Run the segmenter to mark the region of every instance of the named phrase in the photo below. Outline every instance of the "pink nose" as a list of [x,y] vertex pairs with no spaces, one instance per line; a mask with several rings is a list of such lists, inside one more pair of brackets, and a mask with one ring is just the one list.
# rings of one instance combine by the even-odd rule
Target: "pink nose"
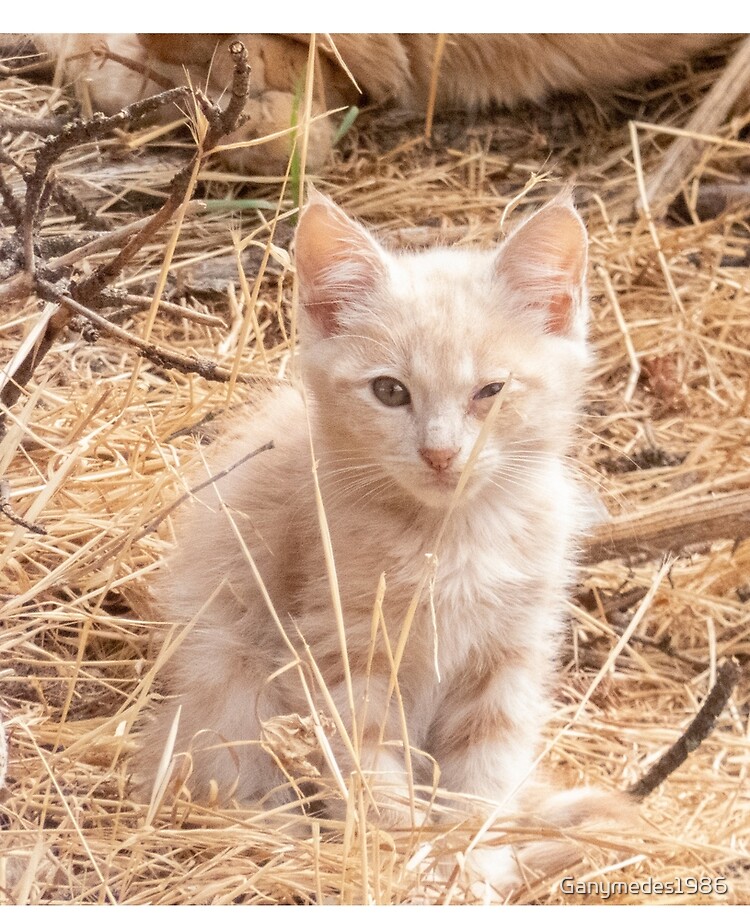
[[423,460],[432,468],[438,472],[442,472],[448,468],[458,451],[449,448],[443,449],[421,448],[420,453]]

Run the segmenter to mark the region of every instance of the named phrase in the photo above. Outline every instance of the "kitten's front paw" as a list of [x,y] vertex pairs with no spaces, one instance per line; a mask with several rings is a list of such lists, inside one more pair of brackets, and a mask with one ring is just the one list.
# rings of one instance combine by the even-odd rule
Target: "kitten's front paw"
[[[459,903],[467,897],[470,902],[477,902],[484,905],[506,903],[523,884],[523,878],[513,848],[507,845],[478,846],[467,854],[459,852],[451,855],[439,856],[430,867],[419,869],[419,882],[408,899],[411,904],[434,904]],[[416,862],[419,856],[418,852],[412,859],[412,863]]]
[[479,847],[470,853],[464,866],[464,871],[471,895],[483,904],[505,903],[523,885],[523,878],[514,849],[509,845],[493,847]]
[[[385,830],[405,830],[422,826],[426,823],[429,812],[429,803],[411,796],[410,791],[406,785],[380,783],[376,784],[369,783],[367,789],[362,789],[357,795],[363,797],[367,822]],[[347,812],[353,810],[359,812],[357,801],[346,802],[338,796],[327,800],[327,812],[335,820],[346,821]]]
[[378,826],[385,829],[408,828],[420,827],[426,822],[429,804],[411,796],[408,789],[396,787],[381,787],[374,790],[374,804],[368,815]]

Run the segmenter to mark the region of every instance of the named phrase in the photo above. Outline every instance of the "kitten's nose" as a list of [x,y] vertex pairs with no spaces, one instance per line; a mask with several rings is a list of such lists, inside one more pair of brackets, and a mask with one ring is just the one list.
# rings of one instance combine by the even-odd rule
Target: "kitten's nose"
[[430,448],[420,448],[420,454],[423,460],[431,467],[438,472],[446,470],[459,451],[449,448],[440,449]]

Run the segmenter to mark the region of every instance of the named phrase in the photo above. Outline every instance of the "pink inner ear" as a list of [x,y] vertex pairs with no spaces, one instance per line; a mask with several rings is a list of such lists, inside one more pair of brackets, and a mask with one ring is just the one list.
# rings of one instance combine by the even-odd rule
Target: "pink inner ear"
[[300,302],[321,331],[329,335],[337,331],[341,309],[362,299],[372,290],[384,271],[382,251],[377,243],[364,228],[349,219],[341,209],[323,195],[315,193],[300,219],[296,237],[295,258],[300,285]]
[[546,331],[560,335],[568,334],[572,329],[576,309],[581,299],[586,270],[587,244],[586,232],[582,222],[571,205],[553,203],[530,218],[507,240],[500,252],[496,265],[496,274],[524,297],[529,306],[546,312]]
[[305,304],[305,308],[310,316],[323,333],[328,336],[336,334],[339,330],[337,319],[339,304],[334,301],[317,301],[319,302]]
[[560,335],[564,335],[571,331],[572,322],[574,314],[574,306],[572,298],[569,294],[560,294],[552,297],[548,306],[548,318],[546,326],[546,330],[552,333]]

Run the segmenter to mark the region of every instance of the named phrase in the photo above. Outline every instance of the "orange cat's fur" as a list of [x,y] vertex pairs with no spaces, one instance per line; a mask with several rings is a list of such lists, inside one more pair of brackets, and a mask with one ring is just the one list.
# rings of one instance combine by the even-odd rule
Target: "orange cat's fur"
[[[300,288],[301,363],[304,391],[284,383],[221,439],[207,461],[207,477],[272,439],[274,447],[231,471],[177,518],[175,547],[154,590],[163,617],[185,629],[165,668],[171,698],[160,703],[144,738],[138,772],[150,791],[172,730],[185,781],[194,796],[276,804],[291,798],[280,769],[259,743],[265,720],[310,709],[295,659],[315,662],[321,684],[303,667],[314,706],[339,713],[339,730],[328,739],[341,775],[361,770],[372,788],[376,821],[402,824],[414,819],[404,725],[412,748],[414,780],[429,786],[437,763],[440,787],[469,795],[466,806],[483,812],[512,808],[530,775],[548,705],[576,541],[586,520],[579,488],[566,463],[587,363],[586,232],[569,199],[557,199],[526,221],[495,251],[438,249],[416,254],[388,252],[328,199],[315,193],[299,221],[295,255]],[[547,819],[565,825],[591,813],[608,817],[622,808],[618,798],[582,791],[546,805]],[[514,856],[489,849],[471,862],[473,875],[503,889],[520,881]],[[539,845],[519,854],[526,869],[550,868],[570,850]],[[382,623],[373,619],[373,604],[383,577]],[[312,473],[315,461],[325,517],[324,528]],[[334,814],[343,806],[338,798],[327,805]]]
[[[338,34],[318,40],[313,115],[360,101],[391,102],[410,111],[425,111],[435,66],[438,70],[435,101],[438,110],[474,110],[513,105],[523,100],[539,100],[553,92],[601,91],[649,76],[716,44],[725,36],[701,34],[460,34],[447,36],[441,56],[436,60],[436,36],[419,34]],[[225,151],[223,157],[228,166],[250,173],[276,174],[284,172],[292,143],[289,129],[300,107],[295,98],[304,80],[309,50],[309,36],[260,34],[102,35],[85,34],[64,36],[39,35],[38,42],[58,57],[58,65],[80,84],[85,78],[95,105],[110,113],[140,97],[160,91],[164,83],[184,84],[186,68],[196,86],[205,86],[214,98],[225,91],[230,82],[231,60],[226,48],[238,36],[246,45],[252,70],[247,124],[228,140],[236,142],[288,132],[262,145]],[[334,130],[329,120],[318,120],[310,126],[309,168],[318,169],[328,156]],[[105,47],[162,77],[158,83],[111,60],[104,62],[89,52]],[[339,61],[343,61],[357,85],[346,74]]]

